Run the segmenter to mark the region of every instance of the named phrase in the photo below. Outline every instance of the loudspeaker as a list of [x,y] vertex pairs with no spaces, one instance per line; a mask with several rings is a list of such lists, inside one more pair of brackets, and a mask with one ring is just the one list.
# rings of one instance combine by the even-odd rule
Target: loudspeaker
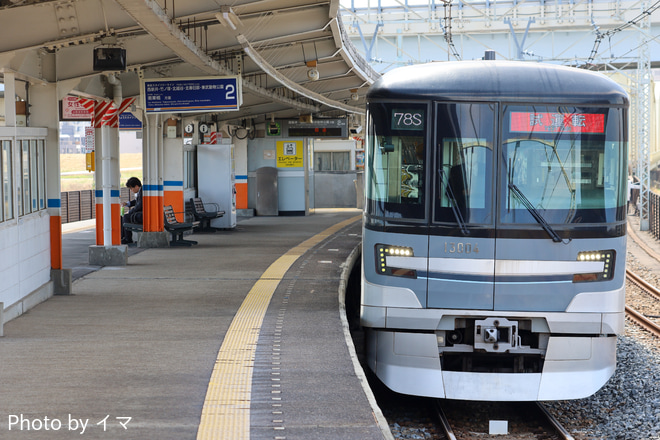
[[126,50],[122,48],[95,48],[93,52],[93,70],[98,71],[126,70]]

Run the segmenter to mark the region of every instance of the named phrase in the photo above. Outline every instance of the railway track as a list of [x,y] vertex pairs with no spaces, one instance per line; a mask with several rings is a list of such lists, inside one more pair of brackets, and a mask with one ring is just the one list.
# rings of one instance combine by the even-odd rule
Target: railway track
[[[520,411],[525,413],[525,423],[529,428],[530,434],[542,439],[555,438],[563,440],[574,440],[574,438],[569,432],[546,408],[541,402],[525,402],[519,404],[509,411]],[[435,412],[447,440],[457,440],[466,436],[459,436],[455,433],[451,423],[442,407],[441,401],[436,399],[434,407]],[[535,433],[540,425],[544,425],[550,427],[552,432]],[[525,405],[521,410],[519,405]]]
[[[660,337],[660,325],[656,322],[649,318],[644,314],[626,304],[625,309],[628,317],[640,326],[652,333],[657,337]],[[627,279],[644,291],[655,298],[660,302],[660,290],[647,282],[638,275],[627,268],[626,273]],[[641,248],[651,257],[660,262],[660,256],[642,241],[637,235],[633,227],[628,228],[630,237],[634,240],[637,245]]]

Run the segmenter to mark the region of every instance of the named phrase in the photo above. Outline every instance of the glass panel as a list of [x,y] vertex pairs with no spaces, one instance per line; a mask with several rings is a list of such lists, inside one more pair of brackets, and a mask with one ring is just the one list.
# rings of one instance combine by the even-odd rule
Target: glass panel
[[4,212],[4,220],[12,219],[14,217],[13,208],[13,181],[12,177],[13,173],[12,150],[12,145],[11,141],[4,141],[2,144],[2,188]]
[[492,222],[492,183],[494,116],[495,112],[493,104],[438,104],[437,110],[438,150],[437,158],[438,162],[437,191],[435,209],[435,220],[440,222],[484,224]]
[[502,151],[504,169],[502,186],[504,195],[501,205],[501,218],[503,223],[534,223],[529,204],[548,222],[557,224],[623,221],[625,217],[624,208],[626,201],[626,167],[627,148],[621,137],[624,132],[620,109],[585,109],[549,106],[509,107],[506,112]]
[[39,209],[46,209],[46,197],[47,197],[45,189],[46,183],[46,177],[45,154],[45,144],[44,140],[38,140],[38,175],[39,177],[38,182],[39,186],[38,190],[39,198]]
[[30,194],[30,153],[29,155],[30,142],[24,139],[21,143],[21,151],[22,149],[21,158],[22,180],[22,216],[31,213],[30,205],[31,203]]
[[367,138],[367,211],[373,215],[397,218],[424,218],[425,214],[424,183],[426,178],[425,161],[425,145],[427,108],[425,105],[404,103],[392,103],[388,104],[372,103],[369,107],[369,132]]
[[30,172],[31,194],[31,211],[35,212],[39,210],[38,199],[39,196],[38,191],[38,186],[39,178],[41,174],[38,168],[37,140],[30,140]]
[[348,171],[350,168],[349,164],[350,160],[350,152],[332,152],[332,169],[335,171]]
[[332,154],[329,152],[316,152],[314,162],[315,160],[315,171],[328,171],[332,170]]

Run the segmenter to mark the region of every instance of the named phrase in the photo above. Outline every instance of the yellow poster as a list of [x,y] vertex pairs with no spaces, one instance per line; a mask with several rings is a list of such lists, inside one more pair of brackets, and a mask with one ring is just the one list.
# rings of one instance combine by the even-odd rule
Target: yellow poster
[[294,167],[304,167],[303,158],[303,143],[302,139],[297,141],[277,141],[277,168]]

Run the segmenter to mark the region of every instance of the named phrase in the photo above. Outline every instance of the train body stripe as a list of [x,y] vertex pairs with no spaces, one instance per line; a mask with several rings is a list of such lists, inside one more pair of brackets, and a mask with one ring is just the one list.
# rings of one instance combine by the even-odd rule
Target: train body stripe
[[482,276],[510,277],[549,276],[555,276],[594,273],[603,272],[605,263],[601,261],[558,261],[471,259],[441,258],[409,257],[386,256],[386,264],[390,267],[405,269],[428,271],[434,273]]

